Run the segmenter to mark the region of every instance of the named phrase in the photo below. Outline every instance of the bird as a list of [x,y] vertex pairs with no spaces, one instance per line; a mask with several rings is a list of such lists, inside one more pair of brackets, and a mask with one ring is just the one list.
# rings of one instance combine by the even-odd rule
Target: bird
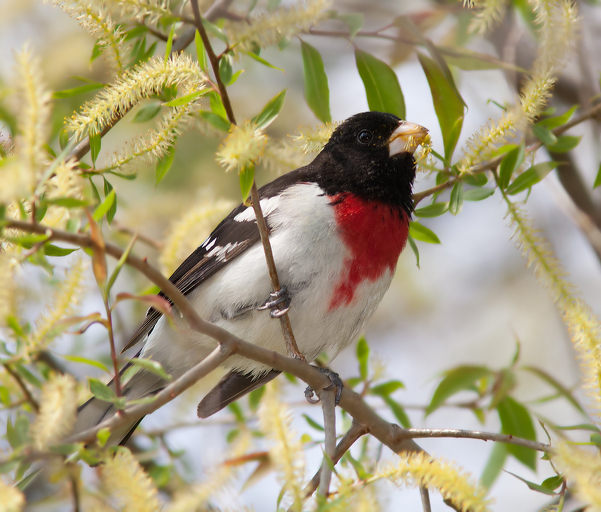
[[[253,207],[243,202],[221,221],[210,235],[169,278],[191,302],[202,317],[251,343],[286,355],[285,344],[277,317],[284,311],[288,313],[299,350],[307,361],[312,361],[325,350],[332,358],[356,339],[382,299],[392,280],[400,253],[406,245],[413,208],[412,189],[416,173],[414,151],[426,138],[428,129],[388,113],[370,111],[356,114],[337,126],[322,150],[311,163],[281,176],[259,189],[260,205],[270,232],[269,239],[283,292],[272,294],[270,279]],[[138,356],[158,361],[167,373],[176,378],[206,357],[218,345],[214,340],[190,329],[177,313],[171,323],[158,311],[151,308],[143,322],[123,350],[144,342]],[[205,418],[276,377],[281,372],[235,354],[224,363],[229,373],[199,402],[198,417]],[[158,392],[166,385],[166,379],[142,369],[123,386],[122,393],[129,400],[144,398]],[[117,412],[111,403],[92,398],[80,407],[74,429],[75,433],[90,429]],[[111,432],[110,444],[125,443],[141,419]]]

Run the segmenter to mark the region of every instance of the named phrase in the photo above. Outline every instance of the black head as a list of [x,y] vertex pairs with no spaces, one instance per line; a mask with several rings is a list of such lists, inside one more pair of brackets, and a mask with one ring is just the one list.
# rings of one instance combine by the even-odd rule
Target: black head
[[349,192],[369,200],[373,200],[395,206],[402,206],[409,214],[412,210],[412,187],[415,176],[415,162],[412,153],[423,140],[427,133],[426,129],[418,125],[404,121],[392,114],[376,112],[367,112],[355,115],[346,120],[336,129],[323,150],[309,167],[318,175],[318,183],[330,195],[345,192]]

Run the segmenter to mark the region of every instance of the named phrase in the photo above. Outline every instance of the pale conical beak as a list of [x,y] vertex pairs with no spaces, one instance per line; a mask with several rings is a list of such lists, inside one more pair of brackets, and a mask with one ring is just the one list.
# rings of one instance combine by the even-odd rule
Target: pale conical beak
[[389,148],[389,155],[393,156],[397,154],[405,152],[413,154],[416,149],[424,140],[428,134],[428,130],[424,127],[420,125],[406,121],[401,121],[399,126],[392,134],[388,142]]

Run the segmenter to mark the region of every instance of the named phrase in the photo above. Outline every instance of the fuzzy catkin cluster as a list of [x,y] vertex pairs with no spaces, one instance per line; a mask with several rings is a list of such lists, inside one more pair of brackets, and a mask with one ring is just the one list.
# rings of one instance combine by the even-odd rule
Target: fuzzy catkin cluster
[[233,170],[240,171],[259,162],[264,152],[267,142],[267,136],[258,128],[252,123],[247,121],[238,126],[232,125],[229,134],[220,147],[216,154],[216,158],[219,164],[228,172]]
[[597,512],[601,511],[601,457],[598,451],[586,451],[579,447],[570,445],[562,442],[556,448],[557,453],[553,458],[553,462],[563,471],[570,484],[570,489],[574,491],[577,497],[587,504],[586,510],[590,510],[590,512]]

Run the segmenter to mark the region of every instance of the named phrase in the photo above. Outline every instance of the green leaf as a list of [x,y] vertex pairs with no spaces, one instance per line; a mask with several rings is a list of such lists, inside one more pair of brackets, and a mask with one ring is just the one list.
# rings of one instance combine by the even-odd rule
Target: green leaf
[[404,388],[404,384],[397,380],[393,380],[371,387],[369,391],[373,394],[381,396],[387,396],[399,389]]
[[458,215],[461,211],[463,207],[464,196],[463,189],[463,184],[461,181],[457,180],[454,185],[451,193],[449,205],[449,212],[453,215]]
[[583,136],[577,136],[563,135],[558,137],[557,138],[557,142],[551,145],[547,145],[547,149],[552,152],[558,153],[562,153],[570,151],[577,147],[579,143]]
[[61,91],[54,92],[52,96],[55,99],[59,99],[77,96],[87,92],[97,90],[106,86],[102,83],[90,83],[74,88]]
[[90,149],[91,157],[94,166],[98,156],[101,149],[101,138],[100,133],[89,134]]
[[249,393],[248,397],[249,405],[251,411],[256,411],[264,394],[265,394],[266,388],[265,386],[261,386],[260,388],[256,389]]
[[453,82],[450,83],[444,72],[440,67],[437,62],[418,52],[418,57],[428,81],[432,96],[434,106],[443,137],[446,161],[450,161],[458,141],[463,122],[464,112],[464,103]]
[[62,197],[50,199],[44,198],[43,202],[47,204],[52,205],[61,206],[67,208],[78,208],[87,206],[89,203],[88,201],[69,197]]
[[277,67],[267,61],[255,53],[253,52],[249,52],[243,51],[241,52],[250,57],[256,61],[267,67],[280,71],[284,72],[286,71],[282,68]]
[[231,125],[229,121],[221,116],[212,112],[204,111],[200,111],[199,113],[202,118],[214,127],[220,130],[227,132],[229,131]]
[[545,128],[551,130],[558,127],[563,125],[569,121],[578,107],[578,105],[575,105],[563,114],[559,116],[544,119],[538,122],[537,125]]
[[173,43],[173,40],[175,32],[175,24],[173,24],[170,31],[166,45],[165,56],[165,61],[167,61],[168,60],[170,56]]
[[141,368],[153,374],[158,376],[164,380],[168,381],[172,380],[172,376],[166,373],[162,366],[158,361],[154,361],[150,359],[140,358],[133,358],[129,361],[135,366]]
[[342,21],[348,26],[350,38],[353,39],[356,35],[362,28],[364,24],[364,15],[360,13],[339,14],[337,13],[335,18]]
[[112,272],[110,277],[107,283],[106,290],[106,294],[110,293],[111,290],[132,249],[137,239],[137,235],[131,238],[126,249],[123,253],[119,259],[115,268]]
[[587,413],[573,395],[572,392],[547,372],[539,368],[531,366],[525,366],[520,368],[535,375],[540,379],[547,383],[557,391],[579,412],[585,417],[587,417]]
[[472,189],[464,192],[463,197],[465,201],[480,201],[485,199],[493,195],[496,189],[488,188],[481,188],[479,189]]
[[22,478],[22,479],[15,483],[15,487],[20,491],[24,491],[27,487],[37,476],[43,468],[39,468],[39,469],[34,470],[26,476]]
[[211,92],[210,89],[202,89],[204,90],[197,91],[189,94],[172,100],[163,104],[163,106],[172,107],[182,106],[191,102],[197,98],[206,95]]
[[459,47],[436,46],[437,49],[448,64],[452,64],[463,70],[479,70],[506,69],[512,71],[517,71],[527,73],[527,70],[496,58],[490,55]]
[[531,167],[515,179],[506,189],[507,194],[514,195],[531,187],[542,180],[548,174],[560,164],[558,162],[550,161],[537,164]]
[[232,413],[235,417],[237,422],[240,423],[245,423],[245,419],[244,414],[240,406],[237,402],[233,402],[228,405],[228,408]]
[[419,269],[420,268],[419,263],[419,251],[414,239],[409,234],[408,239],[408,241],[409,245],[413,252],[416,259],[416,265]]
[[506,472],[522,481],[532,490],[548,495],[555,495],[556,493],[552,490],[527,480],[511,472],[507,471]]
[[492,375],[491,370],[484,366],[462,365],[444,373],[444,377],[437,387],[431,400],[425,411],[426,415],[430,414],[442,405],[447,399],[461,391],[467,390],[474,386],[477,381]]
[[18,414],[13,423],[10,417],[7,418],[6,435],[8,441],[12,449],[16,450],[27,443],[29,440],[28,430],[29,432],[29,421],[27,417],[21,414]]
[[601,185],[601,164],[600,164],[597,175],[594,182],[593,189],[594,189]]
[[115,199],[116,193],[114,189],[106,195],[104,201],[97,207],[92,216],[95,221],[98,222],[105,216],[113,205]]
[[564,479],[562,475],[555,475],[546,479],[541,483],[542,487],[552,491],[556,489],[563,484]]
[[255,168],[254,164],[252,164],[241,170],[239,174],[239,178],[240,188],[242,196],[242,200],[245,201],[249,196],[254,180],[255,172]]
[[68,255],[77,250],[80,250],[77,248],[65,248],[56,246],[52,244],[45,244],[43,247],[44,253],[46,256],[57,257],[62,257]]
[[81,363],[93,366],[98,368],[110,374],[110,370],[101,362],[89,359],[80,356],[64,355],[63,358],[69,361],[77,363]]
[[507,447],[509,445],[499,442],[498,443],[494,443],[494,445],[484,470],[480,478],[480,484],[489,490],[499,475],[505,463],[508,454]]
[[195,44],[197,55],[198,64],[203,71],[207,74],[207,57],[203,41],[198,30],[196,30],[195,37]]
[[90,390],[95,397],[99,400],[114,403],[119,399],[113,390],[103,383],[97,379],[92,378],[88,378]]
[[325,431],[324,427],[311,418],[306,414],[302,414],[302,415],[308,424],[313,428],[319,431],[323,432]]
[[364,85],[366,92],[368,104],[371,111],[388,112],[396,115],[402,119],[406,117],[404,97],[397,77],[394,71],[389,65],[382,61],[363,51],[356,49],[355,54],[357,68]]
[[435,233],[428,228],[417,222],[411,221],[409,229],[409,234],[413,239],[428,243],[437,244],[441,243],[439,239]]
[[206,30],[226,44],[229,47],[229,42],[227,37],[225,33],[218,27],[204,18],[202,18],[202,22]]
[[449,209],[449,202],[442,202],[440,203],[433,203],[429,205],[415,210],[414,214],[418,217],[428,218],[437,217],[446,213]]
[[153,102],[139,108],[130,122],[137,123],[141,123],[146,122],[152,119],[160,112],[161,106],[161,102]]
[[305,97],[308,105],[315,115],[319,119],[323,122],[331,122],[331,118],[329,100],[329,90],[327,77],[321,56],[317,50],[306,42],[301,41],[301,48],[303,60],[304,72]]
[[231,81],[233,75],[232,58],[230,54],[226,54],[221,57],[219,64],[219,73],[222,80],[225,85],[229,85]]
[[111,431],[107,428],[104,428],[99,430],[96,436],[98,441],[98,443],[101,448],[105,446],[111,435]]
[[364,380],[366,380],[368,376],[368,368],[369,354],[370,350],[365,337],[361,337],[357,344],[356,351],[356,355],[359,365],[360,376]]
[[117,209],[117,197],[113,187],[103,175],[104,185],[104,191],[105,197],[111,193],[115,193],[114,200],[111,205],[106,215],[107,220],[110,225],[116,213]]
[[504,190],[507,188],[511,180],[513,174],[523,163],[525,155],[525,144],[523,140],[520,145],[506,153],[501,162],[499,170],[499,187]]
[[466,184],[476,187],[482,187],[488,183],[488,178],[485,173],[481,172],[482,173],[465,173],[462,177],[462,181]]
[[277,117],[283,106],[286,95],[286,91],[285,89],[269,101],[258,115],[252,118],[251,122],[255,124],[259,129],[263,129],[270,125]]
[[157,162],[156,166],[155,177],[155,182],[157,186],[160,183],[170,169],[173,163],[175,154],[175,146],[173,145],[168,148],[168,149],[165,155]]
[[[501,421],[502,431],[505,434],[536,441],[536,435],[533,423],[529,412],[524,406],[508,396],[507,396],[497,404],[497,410]],[[509,453],[532,470],[536,472],[536,451],[521,446],[513,445],[508,445],[507,448]]]
[[210,106],[212,112],[225,119],[227,119],[227,113],[224,106],[220,95],[215,91],[211,91],[209,94]]
[[65,149],[69,143],[69,139],[70,135],[68,130],[64,126],[59,132],[58,138],[59,140],[59,146],[61,150]]
[[551,145],[557,143],[557,137],[548,129],[542,126],[538,125],[533,125],[532,130],[533,134],[542,142],[546,145]]
[[399,404],[393,399],[389,396],[382,396],[382,398],[391,410],[396,418],[399,422],[404,428],[412,428],[411,422],[403,407]]

